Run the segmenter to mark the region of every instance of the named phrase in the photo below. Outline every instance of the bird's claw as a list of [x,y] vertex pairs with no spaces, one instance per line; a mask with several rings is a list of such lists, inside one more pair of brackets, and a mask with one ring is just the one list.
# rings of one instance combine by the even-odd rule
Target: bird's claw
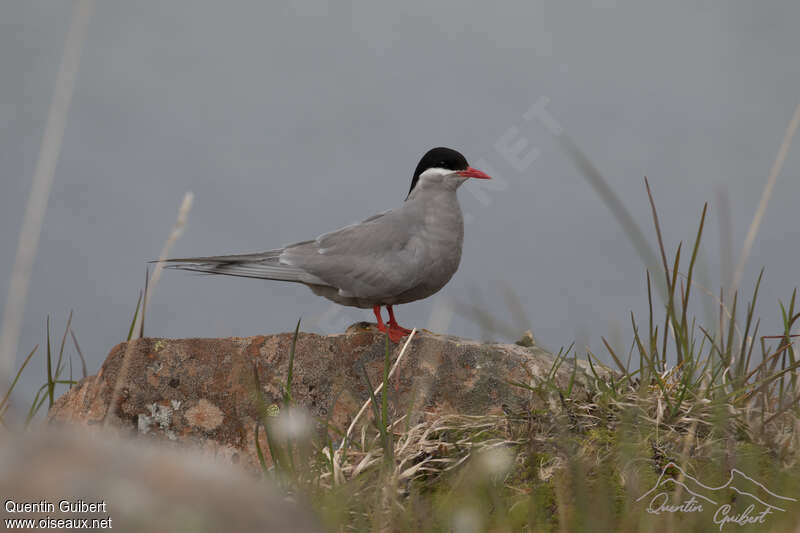
[[394,343],[399,343],[404,337],[408,335],[411,331],[401,327],[397,325],[388,325],[378,324],[377,327],[380,331],[386,333],[389,337],[390,341]]
[[403,327],[396,323],[389,322],[388,325],[390,330],[396,330],[400,332],[404,335],[406,335],[410,334],[412,330]]
[[389,313],[389,319],[385,324],[382,319],[380,312],[380,306],[378,304],[372,308],[377,320],[377,328],[388,335],[390,340],[394,343],[399,343],[403,337],[410,334],[411,330],[401,327],[396,320],[391,305],[387,305],[387,309]]
[[390,327],[388,331],[389,339],[394,343],[399,343],[403,337],[407,336],[411,331],[406,329],[398,326],[396,327]]

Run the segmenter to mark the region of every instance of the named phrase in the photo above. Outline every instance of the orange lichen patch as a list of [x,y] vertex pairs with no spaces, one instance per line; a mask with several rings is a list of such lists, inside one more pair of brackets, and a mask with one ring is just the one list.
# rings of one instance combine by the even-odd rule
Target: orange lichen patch
[[160,384],[160,380],[158,376],[152,370],[148,370],[147,375],[147,382],[154,388],[159,386]]
[[190,377],[195,377],[199,374],[199,370],[197,365],[195,364],[189,364],[185,366],[184,371],[185,374]]
[[364,330],[358,331],[347,330],[347,337],[346,341],[350,349],[362,348],[370,346],[374,343],[374,334],[370,328],[365,328]]
[[245,352],[248,356],[252,358],[256,358],[260,356],[261,349],[264,345],[266,341],[266,336],[256,336],[251,343],[246,347]]
[[184,417],[188,423],[195,427],[199,427],[206,431],[211,431],[217,428],[222,423],[224,416],[221,410],[207,400],[203,398],[196,405],[185,412]]
[[260,355],[262,361],[271,364],[281,360],[285,354],[288,354],[288,349],[291,339],[288,333],[283,335],[275,335],[268,337],[263,346],[262,355]]
[[346,428],[361,406],[361,402],[348,390],[344,390],[338,398],[332,407],[332,412],[330,418],[330,422],[331,426],[339,428]]

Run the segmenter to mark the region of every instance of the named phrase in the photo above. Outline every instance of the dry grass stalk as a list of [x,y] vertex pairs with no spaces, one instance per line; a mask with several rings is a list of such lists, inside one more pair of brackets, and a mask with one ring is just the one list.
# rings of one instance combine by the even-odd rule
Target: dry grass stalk
[[[141,311],[137,314],[133,329],[134,335],[128,343],[123,358],[122,364],[116,380],[112,398],[109,406],[117,405],[123,384],[126,381],[133,341],[139,338],[140,327],[145,313],[145,309],[151,298],[155,287],[163,270],[163,260],[167,258],[170,249],[183,233],[193,201],[194,196],[192,192],[187,192],[184,197],[179,210],[176,222],[160,253],[159,260],[145,292]],[[112,414],[112,410],[110,406],[104,420],[104,425],[108,425]]]
[[72,20],[68,31],[40,149],[32,181],[31,190],[26,207],[11,276],[0,335],[0,384],[4,385],[14,366],[30,278],[48,202],[67,121],[68,113],[79,68],[81,51],[94,5],[93,0],[81,0],[74,5]]

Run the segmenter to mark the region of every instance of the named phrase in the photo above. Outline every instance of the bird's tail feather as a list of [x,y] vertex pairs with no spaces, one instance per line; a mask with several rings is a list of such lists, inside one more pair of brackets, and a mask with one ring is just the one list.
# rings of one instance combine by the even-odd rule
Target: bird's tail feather
[[204,273],[275,280],[316,284],[325,284],[324,282],[300,268],[280,263],[279,257],[283,250],[279,249],[260,253],[202,257],[166,259],[166,268]]

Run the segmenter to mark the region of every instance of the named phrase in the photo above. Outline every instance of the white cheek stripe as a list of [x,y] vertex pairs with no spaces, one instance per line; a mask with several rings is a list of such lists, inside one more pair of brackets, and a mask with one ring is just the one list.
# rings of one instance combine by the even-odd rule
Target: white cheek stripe
[[420,179],[428,178],[435,176],[443,176],[453,172],[450,170],[437,167],[433,167],[426,170],[420,174]]

